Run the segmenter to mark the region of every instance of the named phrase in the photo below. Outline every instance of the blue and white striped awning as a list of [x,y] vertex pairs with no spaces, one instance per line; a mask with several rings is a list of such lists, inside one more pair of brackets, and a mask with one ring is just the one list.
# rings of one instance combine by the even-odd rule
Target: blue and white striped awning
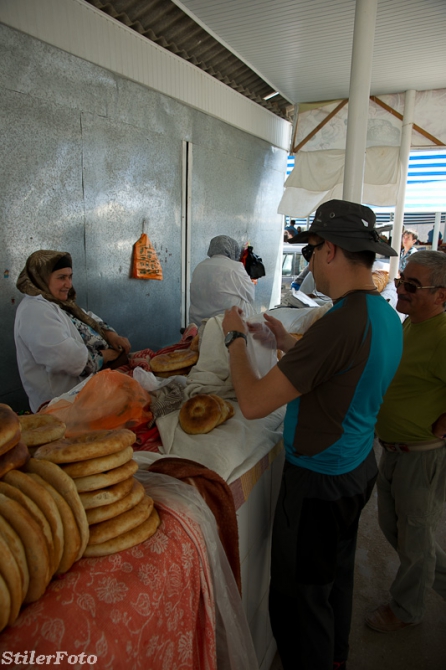
[[[440,150],[411,151],[410,155],[405,198],[405,212],[412,213],[446,212],[446,149]],[[287,167],[287,177],[294,168],[295,156],[288,156]],[[394,211],[393,207],[372,208],[376,211],[384,213]]]

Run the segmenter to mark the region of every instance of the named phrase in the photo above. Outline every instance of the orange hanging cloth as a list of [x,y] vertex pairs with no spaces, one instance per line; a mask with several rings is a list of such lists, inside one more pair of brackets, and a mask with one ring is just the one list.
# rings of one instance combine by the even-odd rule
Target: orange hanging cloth
[[148,238],[147,234],[143,233],[133,247],[133,252],[132,269],[131,278],[146,279],[163,280],[163,275],[161,265],[157,256],[156,252]]

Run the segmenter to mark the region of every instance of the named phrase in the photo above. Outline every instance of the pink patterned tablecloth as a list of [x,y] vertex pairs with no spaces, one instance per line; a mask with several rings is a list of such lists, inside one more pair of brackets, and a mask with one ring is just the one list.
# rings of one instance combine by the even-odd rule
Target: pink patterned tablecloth
[[[216,670],[215,616],[211,582],[205,544],[200,527],[191,519],[181,518],[162,506],[157,506],[162,523],[153,537],[140,545],[108,557],[81,560],[65,575],[53,581],[42,598],[24,609],[15,624],[0,635],[0,663],[14,654],[28,652],[28,656],[14,657],[15,662],[9,667],[34,669],[37,656],[68,652],[56,667],[75,668],[95,668],[99,670],[121,670],[125,668],[151,670]],[[97,663],[86,663],[87,657],[92,655],[97,657]],[[54,657],[48,664],[53,665]]]

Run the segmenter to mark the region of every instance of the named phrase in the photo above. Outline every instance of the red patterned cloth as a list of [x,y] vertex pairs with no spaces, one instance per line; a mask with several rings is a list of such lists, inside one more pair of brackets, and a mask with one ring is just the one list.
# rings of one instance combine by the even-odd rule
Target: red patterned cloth
[[[42,598],[25,608],[14,625],[4,630],[0,637],[0,657],[4,652],[21,653],[35,651],[35,656],[55,654],[59,651],[78,656],[83,653],[97,656],[97,664],[82,667],[111,670],[126,668],[146,670],[216,670],[215,616],[211,580],[206,547],[201,529],[191,518],[182,517],[161,505],[157,505],[162,523],[153,537],[136,547],[107,557],[81,560],[65,575],[51,583]],[[70,663],[65,656],[59,667],[72,668],[82,666]],[[21,663],[12,667],[30,668],[35,666]]]

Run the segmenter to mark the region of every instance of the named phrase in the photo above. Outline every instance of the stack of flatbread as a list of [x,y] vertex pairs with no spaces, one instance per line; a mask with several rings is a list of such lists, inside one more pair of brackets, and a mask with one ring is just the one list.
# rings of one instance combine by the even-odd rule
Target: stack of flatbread
[[179,423],[184,432],[191,434],[206,434],[232,417],[235,412],[232,404],[215,394],[198,394],[186,401],[182,406],[179,413]]
[[33,414],[29,415],[24,415],[19,417],[21,432],[21,440],[28,448],[30,454],[33,455],[39,446],[58,440],[64,437],[66,429],[66,425],[61,420],[54,416],[43,414]]
[[12,469],[23,467],[29,458],[29,452],[25,442],[23,440],[21,433],[21,426],[18,417],[11,407],[5,404],[0,403],[0,478]]
[[193,349],[191,343],[191,347],[187,349],[179,350],[168,353],[156,355],[150,359],[150,367],[152,372],[159,377],[168,377],[176,375],[187,375],[190,371],[193,365],[197,363],[199,357],[198,348],[195,344]]
[[144,487],[133,477],[139,465],[133,460],[133,444],[136,438],[132,431],[125,429],[112,430],[87,433],[72,439],[63,439],[40,447],[35,454],[35,460],[40,463],[49,462],[56,464],[61,471],[72,480],[84,510],[89,527],[89,537],[83,556],[92,557],[109,555],[129,548],[146,540],[154,534],[160,521],[152,499],[146,495]]

